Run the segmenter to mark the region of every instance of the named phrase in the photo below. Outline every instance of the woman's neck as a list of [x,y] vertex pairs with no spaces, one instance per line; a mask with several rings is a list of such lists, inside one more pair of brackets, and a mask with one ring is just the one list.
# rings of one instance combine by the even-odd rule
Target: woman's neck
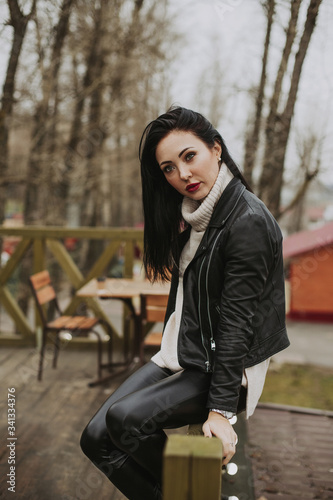
[[220,170],[213,186],[208,194],[203,200],[197,201],[185,196],[182,203],[182,215],[185,221],[191,225],[194,230],[199,231],[204,231],[209,223],[212,213],[224,190],[232,179],[233,175],[224,163],[220,166]]

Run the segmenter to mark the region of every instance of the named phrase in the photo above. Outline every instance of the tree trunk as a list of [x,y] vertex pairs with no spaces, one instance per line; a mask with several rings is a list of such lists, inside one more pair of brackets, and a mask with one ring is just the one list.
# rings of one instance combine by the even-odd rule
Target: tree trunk
[[102,18],[100,12],[101,9],[98,9],[95,15],[95,23],[90,46],[90,50],[87,57],[85,74],[83,78],[82,87],[79,92],[76,100],[69,138],[66,149],[64,163],[64,171],[58,186],[58,192],[60,204],[62,208],[62,218],[66,221],[68,209],[70,202],[71,174],[78,169],[78,165],[85,160],[84,154],[78,150],[79,143],[83,139],[82,134],[83,127],[82,116],[86,100],[91,94],[100,81],[100,76],[96,70],[96,65],[99,57],[98,48],[100,42],[101,32],[101,26]]
[[[18,63],[22,48],[28,22],[31,18],[35,10],[36,0],[33,0],[31,9],[29,15],[23,15],[16,0],[8,0],[8,5],[10,13],[10,19],[8,23],[14,29],[12,45],[8,63],[6,75],[3,87],[3,92],[1,101],[0,116],[0,224],[2,224],[5,216],[6,185],[6,177],[8,170],[8,145],[10,121],[12,114],[14,101],[15,81]],[[0,256],[1,254],[1,245],[0,247]]]
[[[102,177],[102,150],[106,134],[101,120],[103,103],[103,94],[105,86],[104,81],[104,74],[106,66],[105,55],[106,55],[105,46],[107,42],[105,35],[107,20],[108,4],[107,0],[102,0],[99,8],[96,12],[95,19],[94,40],[93,49],[90,54],[92,64],[91,73],[91,77],[94,84],[90,96],[90,101],[89,118],[87,135],[89,139],[89,148],[86,155],[84,172],[85,184],[81,214],[81,225],[86,226],[102,226],[102,211],[103,197],[101,189]],[[91,240],[81,248],[81,266],[84,273],[88,270],[101,252],[103,247],[103,241]]]
[[[278,113],[278,105],[279,99],[272,102],[271,111],[272,116],[269,116],[266,133],[266,151],[262,174],[260,181],[260,190],[259,195],[263,200],[274,215],[278,215],[280,207],[281,192],[283,183],[283,177],[285,158],[290,131],[292,116],[293,116],[302,69],[312,34],[314,30],[319,9],[322,0],[311,0],[307,11],[307,15],[302,36],[299,44],[299,48],[295,58],[288,97],[285,107],[281,114]],[[277,79],[275,90],[278,98],[280,94],[282,83],[282,77],[281,80]],[[293,29],[296,30],[296,23]],[[287,49],[291,51],[291,47]]]
[[244,166],[243,170],[245,179],[251,187],[252,185],[252,173],[255,165],[259,143],[259,138],[261,129],[262,117],[262,112],[264,103],[267,74],[267,65],[271,34],[273,23],[276,3],[275,0],[267,0],[264,5],[267,13],[267,24],[265,41],[264,46],[264,51],[262,61],[262,68],[260,81],[255,102],[255,113],[253,127],[250,126],[246,139],[245,147]]
[[115,121],[119,126],[116,135],[118,163],[118,170],[117,183],[119,188],[116,192],[114,189],[112,195],[116,198],[115,205],[115,216],[114,220],[117,225],[121,226],[126,225],[128,211],[124,206],[130,198],[130,187],[128,167],[123,160],[122,135],[122,128],[121,124],[125,123],[125,111],[122,105],[123,99],[123,94],[127,77],[131,70],[131,55],[139,39],[138,33],[140,33],[141,28],[139,20],[140,12],[143,6],[144,0],[134,0],[134,4],[131,21],[127,30],[114,74],[115,75],[111,82],[110,88],[112,101],[116,107]]
[[271,164],[272,157],[275,153],[275,149],[280,146],[276,143],[276,131],[279,119],[278,114],[278,107],[280,102],[283,79],[286,73],[289,59],[294,42],[297,30],[297,24],[301,0],[292,0],[290,18],[286,34],[285,44],[278,70],[274,88],[270,103],[269,114],[266,122],[265,135],[265,144],[266,142],[262,171],[259,184],[259,197],[263,199],[268,206],[269,201],[268,197],[265,197],[265,191],[268,185],[272,180],[271,178],[274,174],[273,168]]

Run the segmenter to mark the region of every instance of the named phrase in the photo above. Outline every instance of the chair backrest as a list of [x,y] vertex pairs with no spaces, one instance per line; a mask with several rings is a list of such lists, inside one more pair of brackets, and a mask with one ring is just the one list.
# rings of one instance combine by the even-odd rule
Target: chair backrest
[[168,299],[168,294],[163,295],[147,294],[140,294],[141,304],[141,317],[143,321],[148,322],[164,322],[164,318],[165,316]]
[[42,306],[54,300],[56,301],[56,295],[53,287],[51,281],[49,273],[47,270],[45,270],[30,276],[29,280],[32,290],[35,301],[43,323],[44,324],[47,322],[45,312]]

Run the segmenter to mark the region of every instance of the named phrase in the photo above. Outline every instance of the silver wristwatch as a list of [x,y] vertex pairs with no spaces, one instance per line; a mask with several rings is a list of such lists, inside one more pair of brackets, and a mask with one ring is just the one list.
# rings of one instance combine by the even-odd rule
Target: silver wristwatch
[[229,420],[230,419],[235,415],[233,412],[223,410],[215,409],[210,409],[210,412],[215,412],[221,415],[227,419]]

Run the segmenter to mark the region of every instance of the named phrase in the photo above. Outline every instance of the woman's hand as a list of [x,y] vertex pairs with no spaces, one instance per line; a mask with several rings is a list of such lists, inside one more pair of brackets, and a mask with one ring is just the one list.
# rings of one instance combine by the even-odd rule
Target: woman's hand
[[221,415],[215,412],[209,412],[208,418],[203,425],[202,429],[205,437],[210,437],[215,436],[221,440],[223,447],[223,458],[222,465],[228,464],[234,454],[235,454],[238,437],[229,421]]

